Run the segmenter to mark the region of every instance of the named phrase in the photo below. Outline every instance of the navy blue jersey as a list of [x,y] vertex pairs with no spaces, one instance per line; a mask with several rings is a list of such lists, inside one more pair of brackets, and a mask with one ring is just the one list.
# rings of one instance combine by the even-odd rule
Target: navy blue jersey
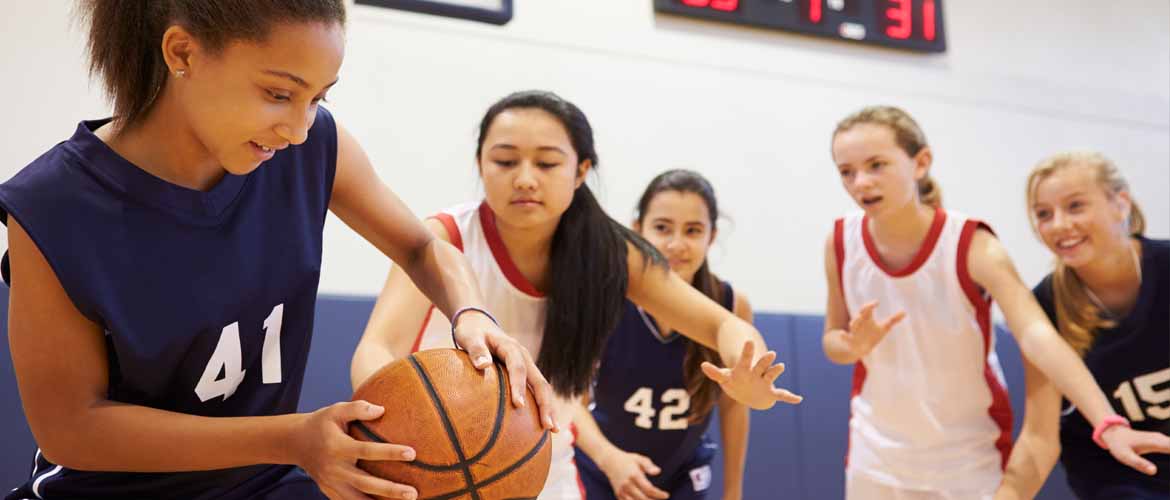
[[[72,303],[84,316],[104,329],[109,362],[108,400],[209,417],[261,416],[295,413],[309,350],[322,252],[322,233],[336,168],[337,130],[331,115],[321,107],[305,142],[280,151],[247,176],[227,175],[207,192],[188,189],[160,180],[121,157],[92,132],[109,120],[81,122],[72,138],[57,145],[0,186],[1,216],[16,218],[48,261]],[[33,476],[9,498],[159,498],[238,499],[259,497],[297,473],[292,466],[261,465],[212,471],[173,473],[78,472],[49,463],[38,451]]]
[[[714,444],[704,437],[711,419],[709,414],[696,424],[687,423],[691,415],[684,371],[684,358],[690,340],[675,332],[663,335],[649,314],[627,299],[621,320],[607,341],[600,362],[593,391],[593,416],[604,435],[619,449],[644,455],[661,468],[660,474],[648,478],[658,487],[672,492],[682,483],[703,482],[699,479],[689,477],[699,457],[709,461],[713,456]],[[723,307],[733,310],[734,293],[730,285],[723,282]],[[585,457],[582,469],[597,468]],[[584,457],[584,452],[578,452],[577,457]]]
[[[1098,332],[1095,340],[1083,361],[1110,400],[1116,413],[1129,419],[1133,428],[1170,434],[1170,296],[1170,241],[1140,238],[1142,246],[1142,282],[1136,304],[1127,316],[1114,328]],[[1081,484],[1144,483],[1164,492],[1170,491],[1170,455],[1156,454],[1145,456],[1158,467],[1158,474],[1151,478],[1118,462],[1106,451],[1098,447],[1092,440],[1092,426],[1064,400],[1060,432],[1062,451],[1061,459],[1070,477],[1077,477]],[[1056,318],[1050,274],[1034,290],[1034,294],[1054,325]]]

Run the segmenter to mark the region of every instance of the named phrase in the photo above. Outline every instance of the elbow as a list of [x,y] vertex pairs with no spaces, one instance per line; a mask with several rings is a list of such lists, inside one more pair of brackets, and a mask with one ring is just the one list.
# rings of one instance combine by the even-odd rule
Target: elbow
[[408,249],[396,263],[411,277],[415,276],[415,271],[421,263],[425,261],[427,254],[434,248],[433,246],[438,240],[433,237],[426,240],[422,240],[417,242]]
[[41,455],[52,464],[79,471],[95,471],[102,470],[101,464],[94,460],[93,454],[84,453],[88,447],[77,443],[69,443],[70,439],[65,438],[65,432],[52,431],[48,433],[57,435],[49,438],[44,432],[35,435],[37,444]]
[[837,349],[832,348],[827,337],[823,345],[823,350],[826,358],[833,364],[845,366],[855,364],[856,360],[845,355]]
[[1045,468],[1043,469],[1050,471],[1055,466],[1058,461],[1062,451],[1062,447],[1058,441],[1044,449],[1041,455],[1041,465]]
[[851,365],[857,362],[837,355],[832,352],[826,350],[826,357],[831,363],[842,366],[846,366]]

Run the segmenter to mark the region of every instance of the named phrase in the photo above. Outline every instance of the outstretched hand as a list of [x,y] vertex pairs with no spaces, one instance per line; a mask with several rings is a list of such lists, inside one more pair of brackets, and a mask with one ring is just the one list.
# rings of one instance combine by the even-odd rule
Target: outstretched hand
[[740,356],[733,368],[721,368],[706,361],[700,366],[705,375],[719,384],[725,393],[735,400],[756,410],[770,409],[778,401],[793,404],[799,404],[803,398],[785,389],[774,387],[774,381],[786,370],[783,363],[772,365],[776,358],[776,353],[772,350],[754,360],[755,343],[746,340]]
[[849,346],[853,355],[860,359],[869,354],[877,344],[881,342],[894,326],[906,318],[906,313],[902,310],[890,316],[883,321],[879,321],[874,318],[874,311],[878,304],[876,300],[862,306],[857,315],[850,322],[848,330],[843,338]]

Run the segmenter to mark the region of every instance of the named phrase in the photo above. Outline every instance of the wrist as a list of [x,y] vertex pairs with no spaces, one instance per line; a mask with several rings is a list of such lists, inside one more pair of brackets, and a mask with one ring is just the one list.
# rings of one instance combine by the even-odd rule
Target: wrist
[[478,321],[486,320],[498,326],[498,321],[484,308],[472,306],[459,308],[452,316],[452,328],[455,329],[464,319],[472,319]]
[[1102,419],[1094,428],[1092,439],[1097,445],[1103,449],[1108,449],[1109,447],[1103,439],[1108,432],[1116,430],[1119,427],[1130,427],[1129,421],[1120,415],[1112,414]]
[[610,470],[612,462],[622,451],[612,444],[608,444],[598,449],[597,459],[595,461],[599,468],[605,471]]
[[274,455],[271,463],[295,465],[304,469],[305,465],[303,458],[310,454],[305,439],[310,433],[307,428],[310,415],[303,412],[273,417],[277,419],[277,425],[273,426],[277,431],[276,439],[272,440],[274,446],[273,451]]
[[460,308],[452,314],[450,319],[451,325],[451,332],[453,345],[458,349],[462,349],[455,337],[456,331],[461,321],[469,317],[473,318],[480,317],[480,322],[485,318],[497,327],[500,327],[499,323],[486,309],[474,306],[467,306]]

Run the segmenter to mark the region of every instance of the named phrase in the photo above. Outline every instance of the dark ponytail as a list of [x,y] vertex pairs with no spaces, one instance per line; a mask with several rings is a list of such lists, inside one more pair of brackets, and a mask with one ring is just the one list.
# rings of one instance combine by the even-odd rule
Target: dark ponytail
[[[686,354],[684,360],[684,376],[691,403],[689,420],[693,423],[699,422],[709,414],[714,407],[721,392],[719,385],[701,373],[701,365],[705,361],[719,366],[723,364],[722,359],[716,351],[688,339]],[[662,192],[671,191],[696,194],[701,197],[707,206],[710,226],[713,234],[717,227],[719,212],[714,190],[710,183],[700,174],[691,170],[677,169],[664,172],[655,177],[646,188],[637,205],[636,219],[640,226],[650,203],[656,195]],[[709,268],[709,261],[705,258],[696,272],[691,284],[708,298],[720,304],[724,304],[726,291],[722,281]]]
[[79,5],[79,13],[84,24],[88,25],[87,43],[90,73],[101,78],[104,88],[113,101],[115,117],[123,128],[136,124],[151,111],[169,75],[162,52],[161,43],[164,32],[172,25],[182,25],[212,53],[219,53],[229,42],[239,39],[262,41],[267,35],[272,25],[281,22],[334,22],[345,25],[345,0],[82,0]]
[[[585,392],[589,386],[606,340],[621,318],[629,280],[627,243],[632,243],[648,262],[665,267],[665,260],[650,243],[608,216],[599,204],[588,186],[583,183],[575,191],[569,207],[562,216],[552,239],[549,264],[550,282],[546,295],[548,299],[543,343],[537,357],[537,365],[559,395],[572,396]],[[480,157],[484,140],[493,121],[501,112],[511,109],[539,109],[557,118],[565,128],[580,162],[590,161],[595,170],[600,162],[594,147],[592,129],[584,113],[575,105],[550,92],[540,91],[524,91],[511,94],[491,106],[481,121],[476,156]]]

